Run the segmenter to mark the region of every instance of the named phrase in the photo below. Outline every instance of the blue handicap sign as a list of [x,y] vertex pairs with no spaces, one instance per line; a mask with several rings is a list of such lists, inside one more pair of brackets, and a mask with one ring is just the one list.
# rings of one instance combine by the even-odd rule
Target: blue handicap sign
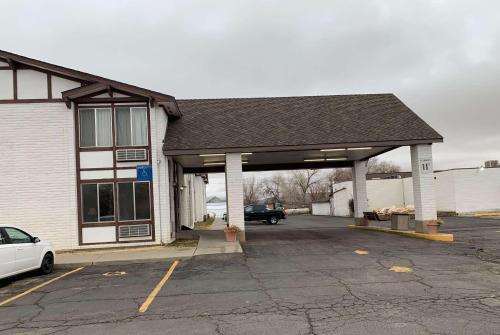
[[152,166],[150,165],[138,165],[136,168],[136,179],[139,181],[152,181]]

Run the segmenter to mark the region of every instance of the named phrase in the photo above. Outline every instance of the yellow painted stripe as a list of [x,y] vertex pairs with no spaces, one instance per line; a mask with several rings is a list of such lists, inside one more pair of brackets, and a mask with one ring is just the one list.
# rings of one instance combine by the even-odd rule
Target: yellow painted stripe
[[144,302],[139,309],[139,312],[142,313],[146,312],[153,301],[161,289],[165,284],[168,280],[172,274],[179,262],[179,261],[175,260],[165,275],[152,291]]
[[65,273],[60,276],[57,277],[42,283],[32,288],[27,290],[24,292],[10,298],[1,302],[0,301],[0,306],[3,306],[11,302],[29,294],[56,281],[83,269],[85,267],[81,267]]
[[362,229],[366,230],[383,232],[388,233],[395,234],[407,237],[426,239],[436,241],[449,242],[453,242],[454,238],[454,234],[444,233],[433,234],[425,233],[418,233],[414,231],[406,231],[394,230],[387,228],[383,227],[371,226],[364,226],[348,225],[348,228]]

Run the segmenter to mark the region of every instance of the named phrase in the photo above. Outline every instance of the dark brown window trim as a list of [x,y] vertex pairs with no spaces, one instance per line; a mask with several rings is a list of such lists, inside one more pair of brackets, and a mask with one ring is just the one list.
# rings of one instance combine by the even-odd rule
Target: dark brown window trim
[[15,67],[13,70],[13,99],[16,100],[18,99],[17,82],[17,70]]
[[148,220],[136,220],[122,221],[118,221],[118,225],[120,226],[137,225],[152,224],[152,220],[150,219]]
[[[155,212],[154,191],[154,181],[148,181],[150,193],[150,214],[151,218],[148,220],[126,221],[118,221],[117,191],[118,183],[125,182],[139,182],[134,178],[117,178],[117,170],[134,170],[137,166],[117,166],[117,164],[131,162],[133,161],[121,162],[116,162],[116,150],[121,149],[146,149],[148,152],[148,161],[139,161],[151,164],[152,160],[151,123],[151,116],[150,107],[145,103],[137,102],[137,99],[134,103],[121,105],[116,105],[112,102],[108,104],[100,105],[95,105],[96,101],[93,101],[94,105],[90,104],[86,105],[75,103],[74,108],[76,163],[77,186],[78,222],[78,237],[80,246],[90,245],[109,244],[155,242],[155,222],[154,218]],[[113,146],[109,147],[95,147],[79,148],[79,108],[110,108],[114,111],[117,106],[122,107],[146,107],[147,111],[148,139],[148,145],[144,146],[131,146],[117,147],[115,136],[115,112],[112,113]],[[115,218],[114,222],[82,223],[81,189],[81,185],[86,184],[109,184],[114,183]],[[86,152],[99,151],[113,151],[113,167],[105,168],[80,168],[80,152]],[[116,226],[116,241],[112,242],[96,243],[83,243],[82,229],[93,227],[105,227]],[[119,235],[119,226],[128,225],[137,225],[140,224],[150,224],[150,236],[148,239],[134,240],[120,240]],[[113,170],[113,178],[93,179],[81,180],[80,171],[98,171],[100,170]]]
[[126,97],[122,98],[117,97],[115,98],[81,98],[72,100],[74,101],[74,102],[79,104],[92,103],[112,103],[112,102],[116,103],[125,102],[123,103],[134,102],[143,102],[141,101],[147,102],[147,100],[146,99],[142,100],[137,99],[139,98],[130,97]]
[[[113,168],[114,167],[104,167],[102,168],[81,168],[80,171],[102,171],[113,170]],[[119,170],[135,170],[136,168],[136,166],[118,166],[114,168],[114,169]],[[127,163],[125,162],[116,162],[119,163]],[[131,161],[126,161],[129,162]],[[148,161],[143,161],[146,162]]]
[[[113,147],[80,147],[80,152],[98,151],[112,151],[113,149]],[[112,168],[111,166],[110,168]]]
[[100,245],[128,243],[140,243],[155,242],[155,240],[154,235],[150,235],[151,237],[150,239],[134,240],[121,240],[118,242],[106,242],[86,243],[81,243],[80,246]]
[[102,222],[91,222],[87,223],[83,222],[82,227],[84,228],[89,227],[87,228],[100,227],[106,227],[115,226],[115,222],[113,221],[104,221]]
[[48,95],[48,99],[51,100],[52,98],[52,75],[48,73],[47,74],[47,85]]
[[[0,104],[13,104],[32,103],[48,103],[61,102],[62,104],[63,100],[61,99],[13,99],[9,100],[0,100]],[[17,89],[15,93],[17,94]]]

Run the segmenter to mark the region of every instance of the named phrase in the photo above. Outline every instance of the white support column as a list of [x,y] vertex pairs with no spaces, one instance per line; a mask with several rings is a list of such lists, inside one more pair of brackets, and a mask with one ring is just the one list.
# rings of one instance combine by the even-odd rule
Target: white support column
[[434,177],[432,159],[432,144],[420,144],[411,146],[411,158],[412,170],[413,188],[415,212],[416,232],[425,233],[427,232],[427,224],[437,219],[437,215],[435,195],[434,184]]
[[227,213],[227,221],[229,225],[234,225],[240,228],[241,232],[238,237],[244,242],[245,238],[244,209],[243,182],[242,168],[241,153],[226,153],[226,163],[225,167],[226,185]]
[[355,161],[352,171],[353,183],[353,189],[354,211],[355,224],[360,226],[364,226],[368,225],[368,221],[365,220],[363,212],[367,210],[368,205],[367,196],[366,176],[367,172],[367,161]]

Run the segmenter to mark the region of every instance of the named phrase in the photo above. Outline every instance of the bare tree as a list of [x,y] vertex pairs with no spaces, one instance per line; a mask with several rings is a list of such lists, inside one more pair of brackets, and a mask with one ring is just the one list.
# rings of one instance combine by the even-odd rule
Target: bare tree
[[333,180],[336,183],[338,183],[352,180],[352,169],[348,168],[338,168],[340,169],[336,169],[334,173]]
[[292,172],[291,179],[291,183],[297,186],[299,190],[302,197],[302,202],[305,206],[307,198],[307,194],[313,184],[319,183],[318,182],[317,178],[315,178],[318,174],[320,170],[297,170]]
[[275,174],[269,178],[263,179],[261,185],[262,187],[262,191],[264,195],[272,198],[278,202],[282,202],[284,196],[282,195],[285,184],[285,178],[280,174]]
[[330,196],[331,190],[331,184],[327,178],[322,179],[316,183],[312,184],[310,187],[309,193],[311,202],[328,200]]
[[245,177],[243,181],[244,205],[255,203],[258,199],[259,188],[254,176],[250,177]]
[[399,165],[397,165],[391,162],[384,161],[380,161],[376,158],[371,158],[368,162],[368,173],[389,173],[400,172],[401,169]]
[[[398,165],[391,162],[384,161],[380,161],[376,158],[372,158],[368,160],[367,166],[368,168],[368,173],[391,173],[398,172],[402,169]],[[338,183],[352,180],[352,169],[348,168],[343,168],[341,169],[336,169],[333,176],[333,182]]]

